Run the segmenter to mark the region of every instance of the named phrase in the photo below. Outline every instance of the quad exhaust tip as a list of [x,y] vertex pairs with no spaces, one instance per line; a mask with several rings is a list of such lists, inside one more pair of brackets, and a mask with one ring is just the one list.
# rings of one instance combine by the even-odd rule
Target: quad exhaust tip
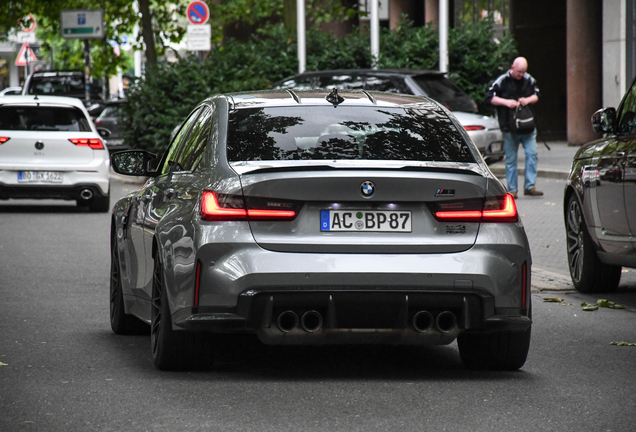
[[448,333],[455,329],[457,325],[457,318],[453,313],[448,311],[444,311],[439,314],[436,318],[435,322],[437,327],[440,331],[444,333]]
[[292,331],[298,327],[299,321],[298,315],[294,312],[290,310],[282,312],[278,317],[277,322],[278,327],[282,332],[287,333]]
[[317,331],[321,328],[323,323],[323,319],[320,313],[314,310],[305,312],[302,316],[301,321],[301,328],[307,332],[312,333]]

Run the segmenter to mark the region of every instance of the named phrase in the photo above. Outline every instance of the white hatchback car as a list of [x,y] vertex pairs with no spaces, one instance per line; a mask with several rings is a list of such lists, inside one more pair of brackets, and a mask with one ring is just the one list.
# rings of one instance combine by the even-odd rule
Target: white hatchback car
[[110,163],[109,154],[99,133],[81,101],[77,98],[45,96],[5,96],[0,101],[0,199],[18,198],[75,200],[79,206],[84,206],[95,212],[106,212],[110,209],[109,178]]

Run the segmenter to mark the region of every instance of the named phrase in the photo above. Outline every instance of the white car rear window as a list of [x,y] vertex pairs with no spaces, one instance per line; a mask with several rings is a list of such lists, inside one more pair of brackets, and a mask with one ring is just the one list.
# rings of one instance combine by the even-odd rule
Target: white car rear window
[[87,132],[91,131],[90,124],[82,111],[75,107],[28,106],[5,105],[0,107],[0,130],[34,130],[57,131],[83,131]]

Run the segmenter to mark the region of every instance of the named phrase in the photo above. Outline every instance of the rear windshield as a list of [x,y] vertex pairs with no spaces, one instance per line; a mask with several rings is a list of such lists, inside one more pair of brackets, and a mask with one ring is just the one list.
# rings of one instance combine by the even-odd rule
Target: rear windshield
[[36,94],[41,95],[75,95],[83,97],[85,96],[85,89],[83,76],[79,74],[73,75],[51,76],[33,76],[30,81],[28,86],[27,93],[32,95]]
[[477,106],[473,99],[451,81],[442,75],[427,75],[414,76],[413,78],[420,87],[425,91],[426,95],[430,97],[445,106],[452,111],[459,111],[477,113]]
[[336,108],[329,106],[307,106],[302,107],[251,108],[236,110],[230,114],[228,133],[227,155],[229,161],[290,160],[348,160],[359,159],[374,160],[474,162],[474,158],[460,134],[452,122],[442,111],[418,108],[393,108],[342,106]]
[[79,109],[75,107],[28,106],[0,106],[0,130],[34,130],[57,131],[91,131],[90,125],[83,112]]

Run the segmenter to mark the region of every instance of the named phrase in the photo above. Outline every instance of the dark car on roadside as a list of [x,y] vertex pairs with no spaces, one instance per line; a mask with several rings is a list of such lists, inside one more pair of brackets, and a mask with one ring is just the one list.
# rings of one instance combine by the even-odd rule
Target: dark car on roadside
[[604,137],[582,146],[575,154],[565,189],[564,202],[564,214],[567,237],[567,250],[570,274],[574,285],[580,292],[612,292],[618,288],[623,267],[636,268],[636,186],[636,81],[634,81],[617,108],[603,108],[594,113],[591,119],[593,130]]
[[445,73],[437,71],[409,69],[345,69],[308,72],[286,78],[274,84],[274,88],[312,89],[321,88],[355,89],[362,90],[392,92],[406,94],[427,96],[435,100],[450,110],[460,122],[476,145],[487,162],[496,162],[504,157],[503,136],[497,119],[491,116],[479,115],[475,101],[447,77]]
[[251,334],[270,345],[378,344],[395,345],[448,345],[457,339],[460,357],[468,368],[519,369],[525,362],[531,339],[531,257],[528,241],[512,196],[488,168],[467,133],[449,110],[428,97],[367,91],[287,90],[221,94],[201,102],[181,125],[162,157],[137,149],[112,154],[112,168],[120,174],[150,177],[146,183],[114,204],[111,222],[111,266],[110,307],[111,327],[116,334],[149,332],[154,363],[161,370],[182,369],[212,362],[216,334]]
[[[74,97],[80,99],[87,106],[91,105],[86,99],[86,93],[85,76],[82,71],[72,70],[53,70],[49,71],[43,71],[33,72],[28,78],[22,89],[22,95],[29,96],[38,95],[57,96]],[[100,80],[95,80],[89,84],[89,96],[91,102],[102,101]]]
[[125,144],[123,135],[124,129],[124,124],[122,120],[122,106],[126,103],[126,99],[119,99],[105,102],[103,110],[95,120],[95,126],[106,129],[110,132],[106,143],[110,153],[128,149],[129,147]]

